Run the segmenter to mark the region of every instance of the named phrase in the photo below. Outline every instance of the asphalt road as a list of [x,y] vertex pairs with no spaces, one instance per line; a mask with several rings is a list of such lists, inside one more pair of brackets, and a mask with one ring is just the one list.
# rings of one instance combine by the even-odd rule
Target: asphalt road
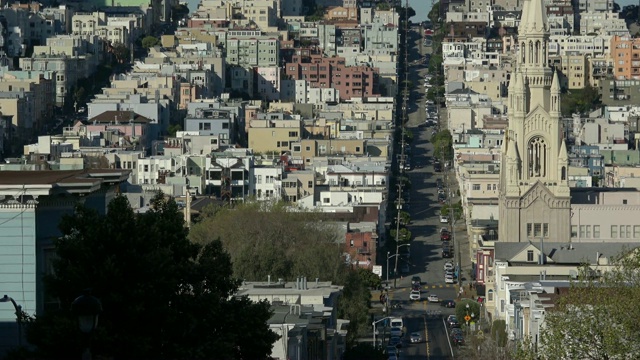
[[[414,134],[411,161],[413,169],[407,172],[412,184],[409,194],[409,207],[404,209],[410,213],[412,221],[408,227],[414,238],[411,245],[411,263],[409,275],[397,280],[397,287],[391,291],[390,297],[392,304],[401,303],[402,309],[392,309],[390,315],[402,317],[405,323],[406,333],[418,332],[422,334],[423,342],[416,344],[405,343],[401,352],[400,359],[453,359],[453,349],[449,341],[442,318],[454,313],[454,309],[443,308],[439,303],[427,303],[427,295],[436,294],[441,300],[450,299],[455,300],[457,295],[457,286],[444,283],[444,264],[446,260],[441,257],[441,241],[439,235],[440,228],[447,225],[439,223],[439,205],[437,199],[436,179],[443,174],[436,174],[432,164],[433,146],[430,141],[432,128],[420,126],[426,120],[424,77],[428,72],[426,65],[414,65],[410,67],[409,78],[416,86],[412,92],[408,104],[408,119],[407,126]],[[426,53],[430,53],[431,49],[423,46],[419,28],[414,28],[410,36],[415,45],[410,49],[409,62],[415,64]],[[409,301],[411,283],[411,276],[420,276],[423,282],[421,301]]]

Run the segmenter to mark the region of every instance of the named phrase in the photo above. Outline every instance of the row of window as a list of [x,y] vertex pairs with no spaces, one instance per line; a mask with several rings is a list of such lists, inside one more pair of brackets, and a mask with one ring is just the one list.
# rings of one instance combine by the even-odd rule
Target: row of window
[[[497,184],[486,184],[486,190],[489,191],[493,190],[493,191],[497,190]],[[472,190],[476,191],[480,191],[481,189],[481,184],[472,184]]]
[[[630,239],[628,238],[640,239],[640,225],[611,225],[610,230],[610,237],[614,239]],[[579,227],[576,225],[572,225],[571,230],[571,237],[575,238],[576,237],[585,238],[590,239],[588,238],[599,239],[601,236],[600,225],[580,225]]]
[[527,229],[526,227],[527,235],[528,237],[533,238],[538,238],[542,237],[545,238],[549,237],[549,224],[547,223],[527,223]]

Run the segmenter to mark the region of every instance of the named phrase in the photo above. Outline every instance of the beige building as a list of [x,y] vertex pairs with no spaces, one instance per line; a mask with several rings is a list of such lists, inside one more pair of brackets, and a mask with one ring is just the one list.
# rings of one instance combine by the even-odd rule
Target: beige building
[[557,64],[556,68],[560,70],[562,76],[560,80],[562,88],[573,89],[581,89],[585,87],[590,77],[589,62],[586,54],[577,52],[570,52],[572,51],[564,53],[566,54],[562,56],[552,60]]
[[256,153],[275,153],[279,154],[286,151],[290,151],[292,143],[299,141],[302,135],[302,121],[299,119],[292,119],[288,120],[282,119],[251,119],[248,131],[248,137],[249,147]]
[[558,75],[548,65],[547,52],[549,37],[549,27],[543,2],[527,0],[524,4],[519,40],[520,45],[517,56],[517,70],[513,73],[509,88],[508,114],[509,126],[503,143],[499,200],[499,242],[524,242],[534,239],[545,238],[567,243],[570,239],[571,196],[568,181],[568,155],[561,128],[561,92]]
[[292,143],[292,155],[298,157],[298,156],[304,161],[305,165],[312,165],[314,157],[322,157],[332,155],[356,155],[361,156],[365,154],[366,148],[366,141],[361,139],[304,139],[299,142]]

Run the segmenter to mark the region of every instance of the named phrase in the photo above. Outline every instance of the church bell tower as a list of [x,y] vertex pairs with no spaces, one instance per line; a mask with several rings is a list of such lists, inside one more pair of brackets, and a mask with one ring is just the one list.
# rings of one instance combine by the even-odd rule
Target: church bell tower
[[499,198],[499,242],[517,242],[544,239],[556,242],[568,242],[570,238],[570,194],[568,182],[568,157],[562,126],[560,106],[561,102],[561,91],[558,75],[548,64],[549,29],[544,0],[525,0],[519,29],[516,65],[511,75],[508,90],[508,113],[509,125],[503,140]]

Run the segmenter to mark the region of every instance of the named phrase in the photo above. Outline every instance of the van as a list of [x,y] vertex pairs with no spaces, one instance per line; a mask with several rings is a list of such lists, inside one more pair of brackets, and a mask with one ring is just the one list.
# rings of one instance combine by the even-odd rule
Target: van
[[391,318],[390,321],[390,327],[394,328],[398,328],[402,329],[404,328],[403,323],[403,319],[401,318]]

